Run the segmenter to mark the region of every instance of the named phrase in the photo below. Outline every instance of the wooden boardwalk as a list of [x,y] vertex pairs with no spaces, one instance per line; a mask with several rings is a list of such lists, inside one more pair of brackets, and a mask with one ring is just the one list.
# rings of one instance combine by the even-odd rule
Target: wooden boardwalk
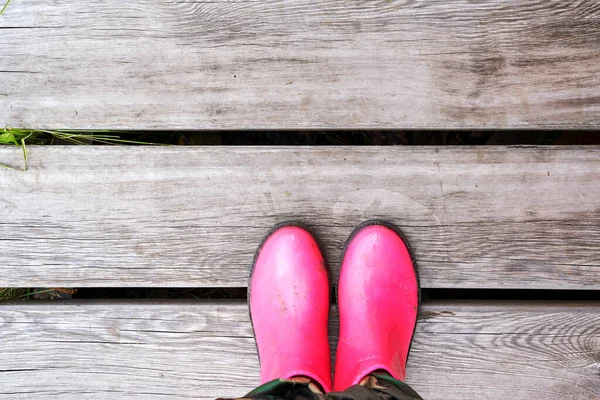
[[[0,170],[0,287],[246,287],[249,266],[259,239],[273,223],[296,218],[316,228],[334,272],[341,245],[355,224],[372,217],[391,219],[403,228],[413,244],[425,288],[553,289],[600,290],[600,201],[600,148],[594,147],[331,147],[261,147],[129,148],[52,146],[31,148],[29,172]],[[242,395],[258,384],[258,363],[245,303],[241,301],[73,301],[0,304],[0,399],[120,399],[211,398]],[[426,399],[600,399],[600,302],[531,302],[434,301],[423,304],[406,378]],[[1,147],[0,161],[18,166],[23,155],[18,148]],[[333,307],[330,335],[335,350],[337,312]]]
[[[600,399],[600,295],[586,302],[560,300],[564,293],[600,294],[600,147],[72,147],[29,147],[30,170],[25,173],[0,168],[0,288],[245,288],[255,247],[272,224],[297,219],[316,229],[335,278],[340,248],[355,225],[372,218],[388,219],[402,227],[414,248],[424,289],[513,290],[526,295],[544,289],[557,296],[556,301],[424,301],[406,379],[427,399],[484,399],[579,400]],[[600,3],[595,0],[497,0],[281,1],[113,0],[65,1],[13,0],[0,18],[0,125],[42,129],[220,130],[469,129],[600,129]],[[258,363],[246,307],[242,299],[217,301],[84,300],[0,303],[0,399],[203,399],[242,395],[258,384]],[[0,164],[23,165],[21,149],[0,146]],[[337,311],[333,305],[330,335],[335,350]]]

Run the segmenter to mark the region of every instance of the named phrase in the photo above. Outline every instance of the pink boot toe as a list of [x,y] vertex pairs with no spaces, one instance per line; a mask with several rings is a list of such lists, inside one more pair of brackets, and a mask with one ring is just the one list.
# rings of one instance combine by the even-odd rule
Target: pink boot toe
[[305,228],[292,223],[276,227],[272,230],[257,251],[250,279],[249,293],[250,313],[260,360],[260,381],[264,383],[278,378],[285,379],[301,375],[313,379],[327,392],[331,390],[331,373],[330,350],[328,340],[328,319],[330,304],[330,294],[328,276],[323,256],[315,239]]
[[362,378],[375,370],[385,370],[396,379],[405,380],[406,363],[417,319],[420,292],[417,272],[408,249],[398,229],[392,225],[382,222],[374,221],[367,223],[356,229],[346,245],[342,258],[338,288],[338,303],[340,319],[340,331],[336,359],[334,386],[334,391],[341,391],[359,383]]

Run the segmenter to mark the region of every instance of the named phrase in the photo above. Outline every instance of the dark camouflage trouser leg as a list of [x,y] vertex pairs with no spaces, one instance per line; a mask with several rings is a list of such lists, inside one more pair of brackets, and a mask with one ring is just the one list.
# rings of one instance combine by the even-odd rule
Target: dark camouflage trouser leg
[[305,380],[300,380],[296,379],[286,380],[277,379],[261,386],[246,395],[241,399],[266,400],[423,400],[410,386],[385,374],[375,374],[362,381],[360,385],[356,385],[349,388],[342,392],[332,392],[324,394],[313,384]]

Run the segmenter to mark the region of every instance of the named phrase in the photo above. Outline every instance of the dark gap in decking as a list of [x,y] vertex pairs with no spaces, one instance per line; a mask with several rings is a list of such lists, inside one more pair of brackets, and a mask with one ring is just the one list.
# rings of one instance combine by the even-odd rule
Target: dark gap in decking
[[422,300],[497,300],[548,301],[553,300],[576,301],[600,301],[600,290],[565,290],[543,289],[439,289],[422,289]]
[[76,289],[76,293],[71,297],[83,299],[186,299],[246,299],[248,290],[244,287],[233,288],[82,288]]
[[147,143],[160,143],[178,145],[260,145],[313,146],[408,145],[554,145],[600,145],[600,132],[585,130],[547,130],[521,130],[517,131],[483,130],[357,130],[283,131],[267,130],[265,131],[120,131],[109,134],[117,135],[123,139]]
[[[600,301],[600,290],[558,290],[536,289],[435,289],[422,289],[422,301],[437,300],[508,300],[537,301],[552,300],[575,301]],[[80,288],[72,297],[78,299],[203,299],[214,299],[247,300],[247,289],[243,287],[237,288]]]

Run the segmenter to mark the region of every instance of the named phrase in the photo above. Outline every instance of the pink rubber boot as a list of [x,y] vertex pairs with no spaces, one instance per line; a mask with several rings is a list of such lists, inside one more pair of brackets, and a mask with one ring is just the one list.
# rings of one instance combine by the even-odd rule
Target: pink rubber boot
[[315,239],[305,228],[293,223],[288,223],[274,227],[263,242],[257,251],[250,279],[249,291],[250,313],[260,360],[260,376],[261,384],[278,378],[287,379],[296,376],[303,376],[313,379],[326,392],[331,391],[331,372],[330,349],[328,341],[328,319],[330,304],[330,294],[327,270],[323,256]]
[[390,224],[379,221],[370,221],[360,226],[355,230],[346,244],[342,257],[338,289],[338,303],[340,319],[340,329],[335,368],[334,391],[341,391],[359,383],[363,377],[377,370],[384,370],[397,379],[403,381],[405,377],[406,363],[417,319],[420,292],[416,267],[398,228]]

